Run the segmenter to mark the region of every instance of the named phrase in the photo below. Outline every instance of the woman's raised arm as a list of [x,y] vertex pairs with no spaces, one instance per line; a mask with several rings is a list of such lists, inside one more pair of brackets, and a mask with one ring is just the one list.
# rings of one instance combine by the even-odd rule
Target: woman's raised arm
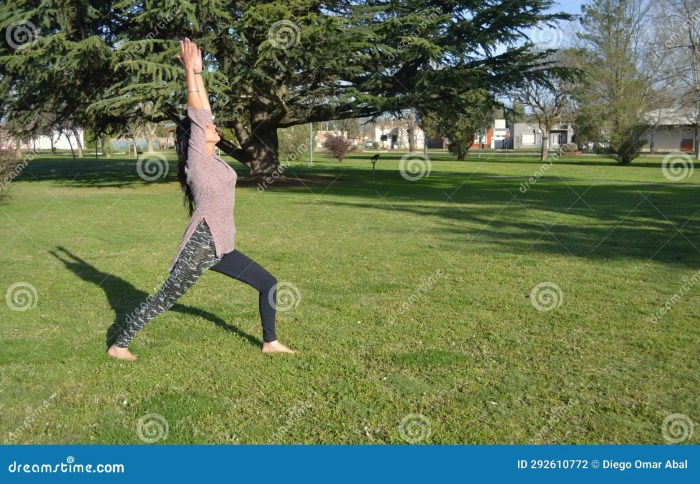
[[187,98],[189,107],[197,109],[202,109],[211,110],[206,91],[202,77],[203,64],[201,51],[189,38],[185,38],[185,40],[180,42],[180,59],[184,66],[186,74],[186,80],[188,93]]

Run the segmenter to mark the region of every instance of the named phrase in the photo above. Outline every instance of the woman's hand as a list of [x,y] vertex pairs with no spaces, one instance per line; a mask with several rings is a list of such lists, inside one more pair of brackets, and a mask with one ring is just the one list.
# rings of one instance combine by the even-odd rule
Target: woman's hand
[[185,68],[186,72],[200,72],[202,69],[202,58],[201,51],[188,37],[184,41],[180,41],[180,53],[177,58],[182,62]]

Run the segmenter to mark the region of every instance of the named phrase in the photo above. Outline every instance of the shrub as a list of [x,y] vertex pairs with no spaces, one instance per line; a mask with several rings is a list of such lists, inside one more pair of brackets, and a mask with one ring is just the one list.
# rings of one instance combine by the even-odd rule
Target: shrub
[[307,154],[309,150],[309,129],[307,124],[302,125],[296,125],[288,128],[278,129],[278,152],[280,161],[295,161]]
[[18,175],[21,170],[20,158],[18,156],[17,150],[13,149],[2,149],[8,146],[0,139],[0,202],[7,198],[9,186],[10,182]]
[[346,157],[352,143],[344,138],[330,135],[325,141],[323,145],[324,149],[326,149],[331,156],[336,159],[340,162]]

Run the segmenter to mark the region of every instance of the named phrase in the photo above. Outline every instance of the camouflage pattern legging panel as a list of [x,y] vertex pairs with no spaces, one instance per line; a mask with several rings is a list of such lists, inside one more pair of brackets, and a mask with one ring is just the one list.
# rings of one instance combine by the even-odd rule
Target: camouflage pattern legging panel
[[214,241],[207,223],[202,220],[189,239],[181,253],[168,278],[156,294],[151,296],[130,314],[126,318],[126,325],[118,335],[115,344],[126,349],[136,333],[150,321],[173,306],[176,301],[194,284],[205,271],[218,263],[224,256],[216,257]]

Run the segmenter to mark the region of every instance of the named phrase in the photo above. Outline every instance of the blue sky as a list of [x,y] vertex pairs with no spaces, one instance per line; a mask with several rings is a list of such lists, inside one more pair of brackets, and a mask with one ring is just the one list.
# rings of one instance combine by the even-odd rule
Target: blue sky
[[580,8],[584,1],[585,0],[561,0],[557,3],[559,4],[559,9],[568,13],[572,13],[576,14],[580,13]]

